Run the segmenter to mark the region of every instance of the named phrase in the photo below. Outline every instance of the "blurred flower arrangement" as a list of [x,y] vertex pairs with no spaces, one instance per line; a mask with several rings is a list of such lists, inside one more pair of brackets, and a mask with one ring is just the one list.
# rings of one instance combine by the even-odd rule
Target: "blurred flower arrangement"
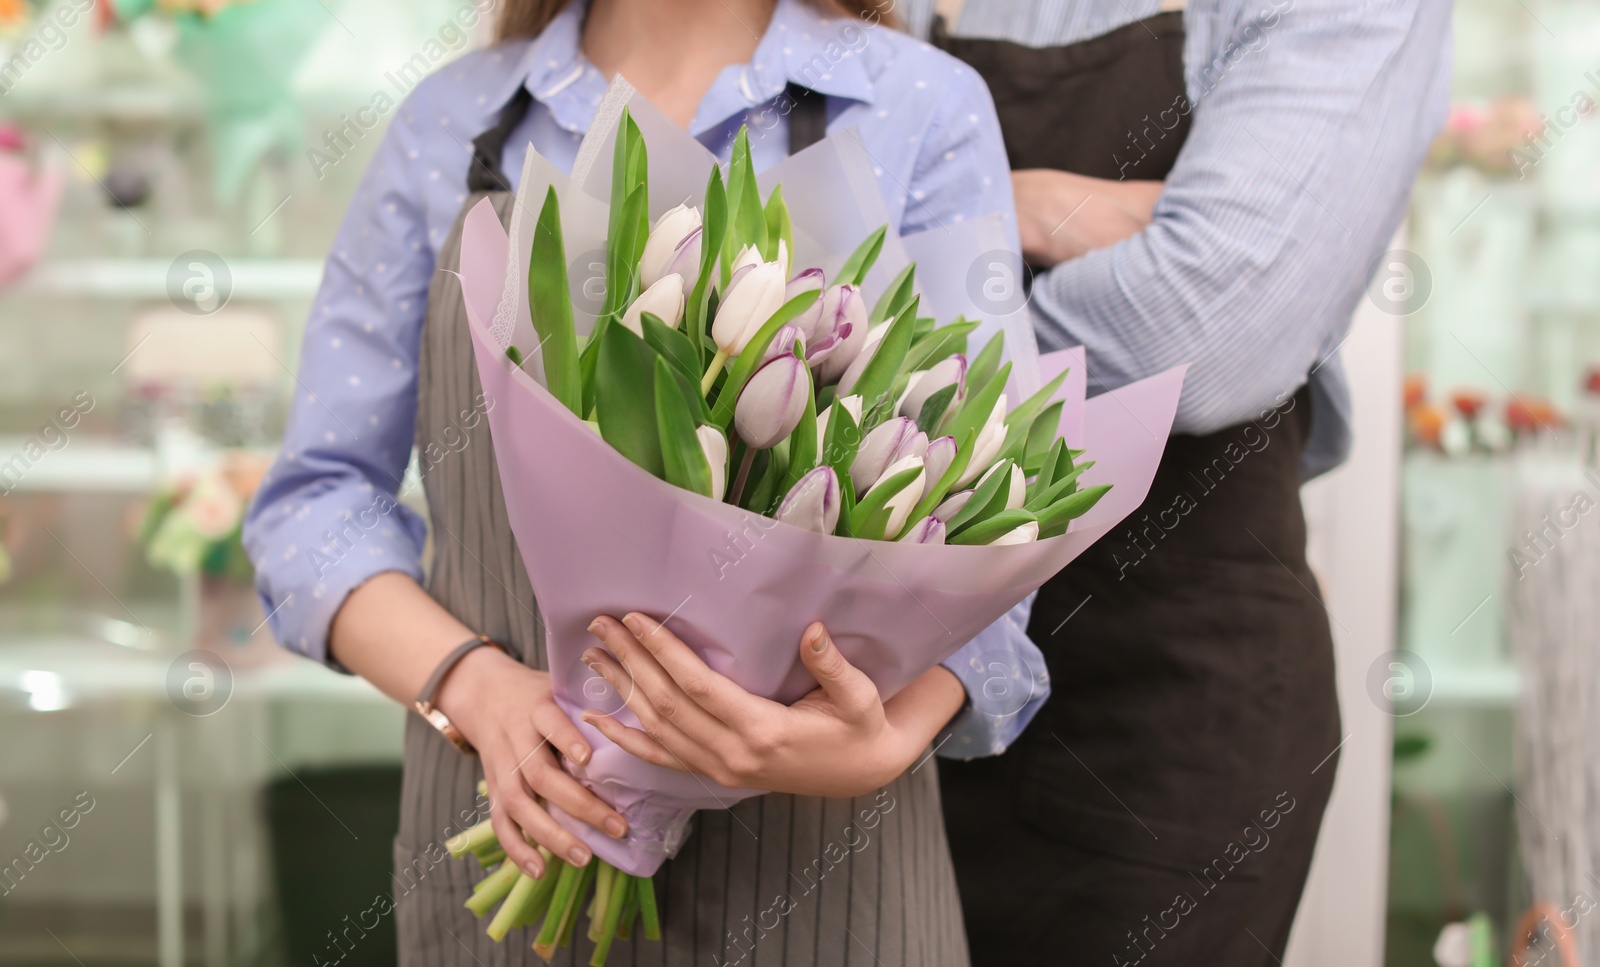
[[1472,167],[1492,175],[1506,175],[1518,171],[1518,164],[1514,152],[1527,153],[1543,134],[1544,125],[1536,108],[1528,98],[1521,96],[1503,96],[1486,105],[1463,103],[1453,105],[1443,130],[1430,148],[1427,165],[1434,170],[1445,170],[1460,166]]
[[1472,388],[1452,391],[1444,403],[1431,400],[1425,375],[1413,373],[1407,376],[1403,386],[1408,448],[1436,451],[1454,457],[1477,453],[1492,453],[1505,451],[1518,440],[1566,426],[1567,421],[1548,400],[1523,394],[1514,395],[1501,407],[1492,407],[1486,395]]
[[152,499],[139,530],[139,540],[151,565],[178,575],[220,578],[248,586],[254,573],[242,545],[241,535],[244,510],[255,493],[266,470],[266,460],[254,454],[231,453],[215,468],[195,475],[182,477],[166,485]]

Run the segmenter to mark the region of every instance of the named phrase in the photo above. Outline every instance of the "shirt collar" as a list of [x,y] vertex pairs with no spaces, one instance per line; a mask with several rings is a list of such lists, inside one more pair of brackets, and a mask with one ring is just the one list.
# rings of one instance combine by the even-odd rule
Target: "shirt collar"
[[[778,0],[773,17],[749,64],[725,67],[701,104],[692,128],[697,133],[718,124],[738,112],[774,99],[792,82],[827,95],[871,104],[875,91],[861,56],[874,31],[889,28],[869,26],[856,18],[826,15],[803,0]],[[524,87],[549,109],[555,121],[565,129],[582,133],[590,125],[599,92],[604,90],[605,80],[581,52],[581,29],[587,6],[586,0],[572,0],[525,49],[518,62],[486,100],[486,116],[493,116],[509,101],[518,87]]]

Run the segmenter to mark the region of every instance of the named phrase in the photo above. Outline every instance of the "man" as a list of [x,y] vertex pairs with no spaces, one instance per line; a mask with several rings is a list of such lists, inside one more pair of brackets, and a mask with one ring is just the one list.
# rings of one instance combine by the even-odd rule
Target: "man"
[[1023,249],[1036,269],[1030,297],[1042,349],[1085,345],[1092,393],[1189,362],[1175,431],[1144,507],[1041,590],[1028,631],[1045,652],[1054,697],[1004,757],[942,766],[943,794],[974,963],[1272,965],[1281,961],[1333,779],[1340,736],[1329,625],[1306,560],[1299,484],[1341,462],[1349,447],[1349,401],[1337,352],[1376,261],[1397,228],[1426,147],[1443,122],[1448,96],[1449,0],[1193,0],[1186,11],[1154,0],[971,0],[967,4],[923,1],[906,10],[910,25],[982,73],[994,94],[1013,167]]

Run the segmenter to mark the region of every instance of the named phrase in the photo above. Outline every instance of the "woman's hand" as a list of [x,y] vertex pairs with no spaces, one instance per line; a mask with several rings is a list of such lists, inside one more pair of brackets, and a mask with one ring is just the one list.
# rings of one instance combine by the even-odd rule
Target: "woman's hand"
[[1159,181],[1113,181],[1047,169],[1014,170],[1012,177],[1023,254],[1035,265],[1048,267],[1080,256],[1096,248],[1107,247],[1142,231],[1148,224],[1164,183]]
[[591,709],[583,717],[623,749],[650,763],[704,775],[723,785],[822,797],[851,797],[880,787],[905,772],[966,700],[960,681],[942,667],[930,670],[885,704],[870,679],[846,661],[821,623],[813,623],[801,638],[799,654],[821,686],[790,707],[753,695],[705,665],[693,651],[652,618],[631,613],[620,622],[600,616],[589,629],[606,647],[586,650],[583,659],[625,697],[644,729],[627,728],[610,716]]
[[539,797],[616,839],[627,833],[623,818],[563,770],[560,760],[565,755],[582,765],[591,753],[580,732],[554,702],[549,674],[526,666],[497,649],[485,647],[470,652],[446,677],[435,702],[479,752],[492,804],[491,823],[508,858],[533,877],[543,874],[544,861],[528,839],[580,867],[590,860],[590,852],[579,839],[555,822],[540,804]]

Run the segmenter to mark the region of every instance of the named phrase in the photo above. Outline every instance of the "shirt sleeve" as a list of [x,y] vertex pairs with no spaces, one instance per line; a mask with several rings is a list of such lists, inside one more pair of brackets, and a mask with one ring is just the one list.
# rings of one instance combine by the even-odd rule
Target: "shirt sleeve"
[[1050,682],[1043,655],[1025,632],[1035,595],[1029,596],[942,664],[963,682],[968,698],[967,705],[935,739],[937,752],[941,757],[965,760],[1000,754],[1020,735],[1050,695]]
[[1120,385],[1183,363],[1191,363],[1176,421],[1177,432],[1206,433],[1240,422],[1291,393],[1337,351],[1374,265],[1402,219],[1411,185],[1448,107],[1449,0],[1277,0],[1259,16],[1221,29],[1226,42],[1213,64],[1189,64],[1191,97],[1179,97],[1172,110],[1192,110],[1192,128],[1146,229],[1128,240],[1055,267],[1035,278],[1032,304],[1043,349],[1084,344],[1095,388]]
[[425,526],[419,516],[395,499],[414,442],[418,348],[433,255],[410,164],[415,139],[402,110],[391,124],[337,234],[306,328],[283,447],[248,512],[243,540],[256,569],[256,585],[279,643],[329,665],[327,635],[332,619],[349,592],[380,572],[397,571],[420,579]]
[[943,227],[982,215],[999,214],[1004,222],[1009,248],[1020,251],[1009,165],[993,100],[985,83],[973,69],[953,59],[940,57],[940,63],[950,65],[951,78],[930,121],[913,168],[902,220],[901,233],[906,235]]

